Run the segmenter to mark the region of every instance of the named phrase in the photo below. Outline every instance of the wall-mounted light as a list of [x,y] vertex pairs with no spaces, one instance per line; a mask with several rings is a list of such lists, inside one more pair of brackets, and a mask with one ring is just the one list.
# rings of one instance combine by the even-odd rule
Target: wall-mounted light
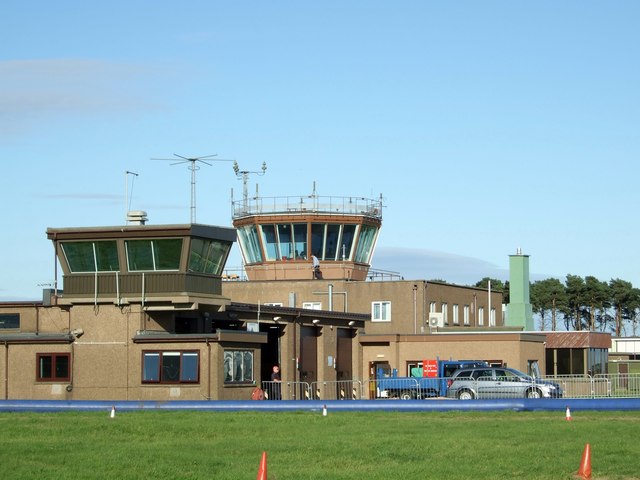
[[314,325],[319,323],[319,319],[313,319],[312,322]]
[[274,316],[276,317],[273,317],[274,322],[278,323],[281,319],[283,317],[279,316]]
[[354,326],[355,325],[355,321],[351,320],[353,321],[349,321],[348,324],[350,327]]

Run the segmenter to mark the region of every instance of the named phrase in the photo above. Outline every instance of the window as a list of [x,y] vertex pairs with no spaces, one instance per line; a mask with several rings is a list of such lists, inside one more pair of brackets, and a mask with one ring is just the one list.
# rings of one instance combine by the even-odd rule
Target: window
[[429,313],[435,313],[436,311],[436,302],[430,302],[429,307]]
[[0,314],[0,329],[16,329],[20,328],[20,314]]
[[454,325],[458,325],[459,323],[459,306],[456,304],[454,304],[453,307],[453,323]]
[[480,326],[484,326],[484,307],[479,307],[478,310],[478,325]]
[[384,321],[388,322],[391,321],[391,301],[379,301],[377,302],[372,302],[372,321]]
[[228,256],[231,245],[230,243],[198,238],[192,238],[191,243],[189,262],[189,271],[216,275],[220,275]]
[[168,383],[172,384],[187,383],[199,383],[199,351],[143,351],[142,383]]
[[355,257],[355,262],[362,263],[369,263],[371,259],[378,232],[378,228],[371,226],[363,225],[360,232]]
[[463,310],[463,317],[464,325],[470,325],[470,306],[468,305],[464,305]]
[[495,308],[491,308],[490,312],[489,325],[490,326],[496,326],[496,310]]
[[70,381],[70,353],[48,353],[46,354],[37,354],[36,363],[37,361],[37,381],[44,382],[66,382]]
[[302,307],[302,308],[306,309],[321,310],[322,305],[321,302],[303,302]]
[[130,240],[125,243],[127,254],[128,267],[129,271],[170,271],[179,269],[182,246],[182,239],[176,239],[136,240]]
[[441,309],[443,316],[443,320],[444,324],[448,324],[448,304],[444,302],[441,305]]
[[246,383],[253,382],[253,364],[254,352],[251,350],[224,350],[224,379],[225,383]]
[[111,271],[120,271],[117,250],[117,245],[115,241],[83,241],[81,242],[63,242],[61,246],[71,272],[76,273]]
[[246,256],[245,261],[248,264],[262,262],[263,258],[258,237],[258,233],[255,225],[250,225],[237,228],[238,239],[242,246],[241,251]]

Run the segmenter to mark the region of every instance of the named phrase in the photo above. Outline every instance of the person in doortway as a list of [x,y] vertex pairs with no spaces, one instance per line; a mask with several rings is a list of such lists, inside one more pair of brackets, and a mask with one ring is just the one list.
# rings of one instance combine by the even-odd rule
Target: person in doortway
[[281,377],[279,365],[274,365],[272,369],[271,378],[272,383],[271,386],[271,392],[272,394],[270,398],[273,400],[281,400]]
[[315,279],[320,279],[322,278],[322,274],[320,270],[320,264],[318,258],[312,252],[311,257],[312,261],[313,277]]

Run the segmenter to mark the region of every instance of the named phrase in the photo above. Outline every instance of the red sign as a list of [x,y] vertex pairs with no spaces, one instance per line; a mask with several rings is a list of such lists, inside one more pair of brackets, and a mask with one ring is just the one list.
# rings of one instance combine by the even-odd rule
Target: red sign
[[438,371],[437,360],[423,360],[423,377],[437,377],[438,375]]

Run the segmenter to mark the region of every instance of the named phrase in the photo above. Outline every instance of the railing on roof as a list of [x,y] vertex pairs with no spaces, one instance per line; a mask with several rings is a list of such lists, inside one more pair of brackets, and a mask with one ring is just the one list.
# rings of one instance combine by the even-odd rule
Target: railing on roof
[[370,199],[362,197],[344,197],[310,195],[306,196],[264,197],[255,197],[238,200],[232,200],[232,215],[234,219],[246,216],[278,213],[279,214],[300,214],[319,213],[337,215],[364,215],[379,219],[382,219],[382,199]]

